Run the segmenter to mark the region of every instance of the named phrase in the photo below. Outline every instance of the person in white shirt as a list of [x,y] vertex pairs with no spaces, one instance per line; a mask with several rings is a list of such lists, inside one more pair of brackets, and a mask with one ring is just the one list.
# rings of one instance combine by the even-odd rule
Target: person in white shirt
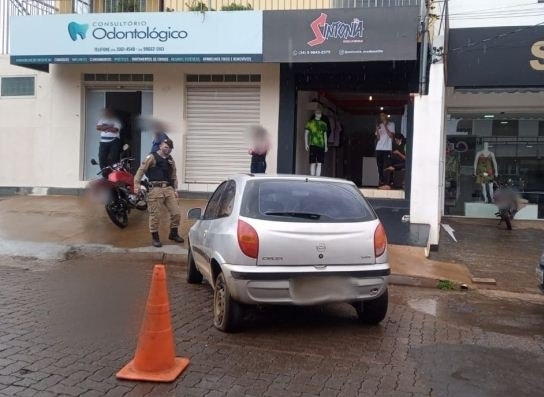
[[376,157],[379,176],[379,186],[385,185],[384,170],[387,167],[390,160],[392,147],[392,142],[395,132],[395,126],[393,122],[389,121],[388,116],[383,112],[379,114],[380,120],[376,128],[375,134],[376,138]]
[[120,133],[122,126],[122,124],[111,109],[107,108],[103,110],[102,116],[98,122],[96,128],[100,134],[99,155],[99,164],[101,169],[107,166],[115,163],[120,160],[121,146]]

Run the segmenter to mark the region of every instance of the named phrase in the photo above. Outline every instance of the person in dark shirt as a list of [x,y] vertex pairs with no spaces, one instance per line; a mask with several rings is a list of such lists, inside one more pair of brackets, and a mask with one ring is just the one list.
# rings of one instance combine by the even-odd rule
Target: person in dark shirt
[[267,165],[266,162],[266,157],[268,152],[270,148],[267,131],[261,126],[254,126],[251,130],[252,145],[247,152],[252,156],[251,159],[250,171],[252,174],[261,173],[265,173]]
[[406,159],[406,138],[399,132],[394,133],[394,139],[392,147],[391,157],[390,161],[388,165],[384,170],[384,175],[386,184],[381,187],[381,189],[391,189],[394,184],[394,173],[405,169]]
[[159,231],[161,211],[161,205],[165,205],[170,215],[170,232],[168,239],[182,244],[185,240],[178,233],[178,228],[180,224],[181,217],[178,202],[178,187],[176,167],[174,160],[170,154],[173,148],[173,143],[170,139],[166,139],[161,143],[158,151],[150,153],[144,160],[142,164],[139,168],[134,178],[134,189],[136,194],[140,189],[140,182],[145,174],[149,180],[150,190],[148,194],[149,226],[150,232],[152,236],[152,245],[157,248],[162,246],[159,236]]
[[164,124],[156,120],[152,122],[153,136],[152,146],[150,152],[153,153],[158,151],[160,147],[161,143],[168,139],[170,139],[166,133],[166,131],[165,133],[166,128]]

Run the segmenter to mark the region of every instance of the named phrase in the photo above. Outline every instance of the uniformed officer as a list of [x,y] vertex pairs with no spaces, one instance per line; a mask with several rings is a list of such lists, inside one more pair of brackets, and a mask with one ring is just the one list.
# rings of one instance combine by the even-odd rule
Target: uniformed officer
[[150,183],[150,190],[148,194],[149,227],[152,235],[152,243],[154,247],[160,247],[162,246],[159,236],[159,228],[161,204],[165,204],[170,215],[170,230],[169,239],[182,244],[185,240],[178,233],[178,229],[180,222],[180,212],[177,200],[178,196],[177,191],[177,179],[175,163],[170,153],[173,148],[173,141],[167,138],[162,141],[157,152],[150,153],[139,168],[134,179],[134,188],[137,193],[140,188],[140,181],[145,173]]

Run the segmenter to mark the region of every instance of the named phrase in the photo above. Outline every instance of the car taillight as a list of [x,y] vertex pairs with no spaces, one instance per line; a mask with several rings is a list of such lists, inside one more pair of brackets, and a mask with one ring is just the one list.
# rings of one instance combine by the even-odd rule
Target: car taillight
[[384,254],[387,247],[387,239],[385,231],[381,223],[377,226],[377,227],[374,234],[374,241],[375,257],[377,258]]
[[256,231],[252,226],[245,222],[239,219],[238,224],[237,233],[238,241],[241,251],[246,255],[251,258],[257,258],[259,249],[259,239],[258,235]]

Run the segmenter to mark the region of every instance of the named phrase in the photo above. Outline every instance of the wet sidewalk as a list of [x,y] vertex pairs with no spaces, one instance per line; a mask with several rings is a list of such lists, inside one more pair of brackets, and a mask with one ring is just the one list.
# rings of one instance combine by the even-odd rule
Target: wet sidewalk
[[[172,254],[185,255],[187,251],[187,244],[175,244],[166,239],[168,228],[167,214],[164,208],[161,225],[161,234],[164,247],[160,249],[151,247],[147,223],[148,219],[146,212],[134,211],[129,215],[129,226],[125,229],[119,229],[111,223],[101,205],[92,205],[81,197],[73,196],[14,196],[0,200],[0,256],[34,257],[45,260],[62,260],[68,258],[74,250],[84,254],[129,252],[157,254],[155,260],[160,260],[162,254]],[[425,258],[424,248],[397,245],[391,244],[390,249],[390,259],[394,283],[432,287],[436,286],[437,280],[446,279],[461,283],[470,283],[471,275],[463,264],[450,264]],[[184,218],[189,208],[198,207],[203,208],[207,202],[203,200],[180,200],[182,215],[181,234],[185,238],[193,222]]]
[[[540,257],[544,250],[544,222],[538,221],[513,221],[514,230],[508,231],[504,225],[499,226],[496,220],[453,218],[444,218],[442,223],[451,226],[454,230],[455,242],[442,227],[441,231],[439,251],[432,253],[430,258],[433,260],[451,263],[467,267],[470,272],[474,277],[496,279],[496,285],[490,285],[489,288],[524,293],[541,293],[537,287],[535,271]],[[477,288],[485,288],[482,284]]]
[[[127,228],[120,229],[114,225],[107,216],[103,206],[99,204],[92,204],[83,198],[76,196],[14,196],[0,200],[0,239],[22,241],[65,244],[86,244],[109,245],[120,248],[136,248],[150,246],[150,236],[148,230],[148,217],[147,212],[133,210],[129,215],[129,224]],[[180,200],[180,207],[182,214],[182,223],[179,231],[185,236],[192,223],[186,220],[185,214],[191,207],[202,207],[206,202],[197,200]],[[160,234],[164,244],[175,245],[166,239],[168,233],[168,219],[166,210],[163,208]]]

